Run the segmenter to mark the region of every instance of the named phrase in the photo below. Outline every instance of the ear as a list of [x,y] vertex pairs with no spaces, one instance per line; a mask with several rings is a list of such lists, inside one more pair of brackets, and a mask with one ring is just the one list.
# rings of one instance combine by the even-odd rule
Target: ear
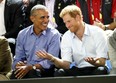
[[76,20],[78,20],[78,21],[82,19],[81,16],[77,15],[76,16]]
[[30,19],[33,23],[35,19],[35,17],[34,16],[30,16]]
[[78,21],[79,17],[79,15],[76,15],[75,19]]

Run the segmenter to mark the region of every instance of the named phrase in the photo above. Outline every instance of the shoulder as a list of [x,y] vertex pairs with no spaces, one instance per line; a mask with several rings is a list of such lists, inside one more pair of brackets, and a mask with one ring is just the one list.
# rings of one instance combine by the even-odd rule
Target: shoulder
[[0,36],[0,47],[4,42],[8,42],[6,38],[4,36]]
[[69,30],[65,32],[62,36],[61,40],[64,42],[68,42],[72,41],[75,35],[73,35],[75,34],[69,31],[71,30]]
[[69,31],[71,30],[66,31],[63,35],[62,38],[69,38],[73,36],[74,34]]
[[8,49],[9,51],[9,46],[8,42],[6,38],[2,36],[0,36],[0,56],[5,56],[3,57],[7,56],[4,54],[7,54]]
[[32,26],[28,26],[28,27],[21,30],[20,30],[19,34],[24,34],[22,35],[26,34],[30,31],[31,31]]
[[21,9],[23,2],[22,4],[22,0],[7,0],[7,4],[10,8],[12,11],[11,12],[17,11],[17,10]]
[[23,3],[22,0],[7,0],[7,5],[9,5],[12,9],[16,9],[21,7]]
[[19,40],[20,38],[21,41],[28,36],[31,32],[31,30],[32,26],[30,26],[28,27],[23,29],[19,31],[17,38]]
[[0,80],[9,80],[9,78],[2,74],[0,74]]
[[104,34],[105,33],[104,30],[99,27],[94,25],[87,24],[85,25],[87,29],[90,33],[91,34],[100,34],[100,33]]
[[50,34],[54,35],[58,34],[56,35],[60,35],[59,31],[57,29],[47,28],[46,32]]
[[104,30],[99,27],[93,25],[89,25],[85,27],[89,30],[87,30],[89,35],[94,39],[95,39],[95,41],[99,40],[97,41],[102,40],[102,41],[105,40],[106,42],[107,36]]
[[7,2],[10,2],[12,4],[21,3],[23,1],[21,0],[7,0]]

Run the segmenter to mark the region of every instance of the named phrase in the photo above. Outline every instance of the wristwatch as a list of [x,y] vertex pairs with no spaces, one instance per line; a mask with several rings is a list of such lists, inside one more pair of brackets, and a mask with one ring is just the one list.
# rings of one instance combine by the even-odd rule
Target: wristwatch
[[34,65],[33,64],[33,69],[36,70],[36,66]]
[[104,25],[104,29],[106,30],[110,29],[108,27],[108,25]]

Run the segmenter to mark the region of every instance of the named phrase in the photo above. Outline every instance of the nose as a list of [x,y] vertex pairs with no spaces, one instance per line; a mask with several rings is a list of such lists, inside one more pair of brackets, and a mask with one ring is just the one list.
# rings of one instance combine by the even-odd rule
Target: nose
[[65,24],[67,28],[71,25],[69,23],[65,23]]
[[49,20],[49,17],[45,17],[44,20],[46,22],[50,21]]

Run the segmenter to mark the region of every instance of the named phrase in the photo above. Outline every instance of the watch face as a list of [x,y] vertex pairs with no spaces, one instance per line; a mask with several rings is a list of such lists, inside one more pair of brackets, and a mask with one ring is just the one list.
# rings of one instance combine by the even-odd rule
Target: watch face
[[36,68],[36,66],[33,66],[34,71]]

